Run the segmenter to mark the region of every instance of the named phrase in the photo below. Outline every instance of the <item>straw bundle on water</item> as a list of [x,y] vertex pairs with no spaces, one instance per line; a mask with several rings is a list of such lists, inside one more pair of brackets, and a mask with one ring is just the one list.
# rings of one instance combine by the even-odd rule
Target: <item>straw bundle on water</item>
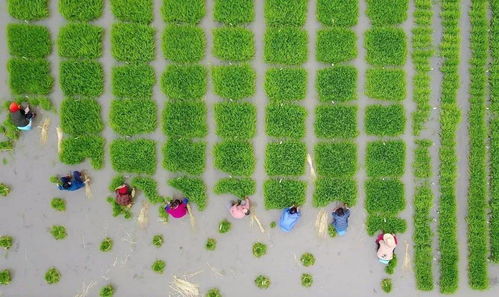
[[186,280],[178,278],[178,277],[174,275],[173,278],[172,282],[170,284],[170,288],[179,295],[183,297],[195,297],[199,296],[199,286]]
[[40,139],[40,143],[43,145],[47,143],[48,135],[48,130],[50,123],[50,118],[45,118],[42,125],[41,124]]
[[256,214],[254,210],[251,210],[251,215],[250,226],[253,226],[255,222],[259,228],[259,229],[263,234],[265,231],[265,229],[262,224],[258,217],[257,218]]
[[61,128],[59,127],[56,128],[57,138],[57,144],[58,152],[59,154],[61,150],[61,146],[63,137],[63,133]]
[[192,212],[192,208],[191,208],[190,204],[187,204],[187,209],[189,214],[191,226],[193,230],[195,230],[196,224],[196,220]]
[[310,154],[307,154],[307,161],[310,167],[310,172],[312,179],[316,179],[316,175],[315,170],[313,164],[312,158]]
[[326,209],[322,208],[317,215],[315,223],[315,227],[318,235],[321,238],[327,238],[328,234],[328,221]]
[[85,174],[83,174],[84,181],[85,187],[85,194],[88,200],[93,198],[93,194],[91,190],[90,183],[91,182],[90,177]]
[[404,265],[404,269],[409,270],[411,269],[411,265],[409,251],[409,245],[406,241],[405,246],[406,244],[406,249],[405,253],[404,262],[403,267]]
[[148,223],[148,212],[149,204],[146,202],[144,202],[141,209],[137,220],[140,227],[144,229],[147,227]]

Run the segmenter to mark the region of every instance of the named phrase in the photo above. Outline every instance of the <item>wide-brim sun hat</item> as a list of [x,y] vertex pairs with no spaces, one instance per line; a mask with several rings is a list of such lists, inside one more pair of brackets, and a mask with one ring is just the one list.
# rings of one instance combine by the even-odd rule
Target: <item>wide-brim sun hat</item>
[[389,233],[387,233],[383,235],[383,240],[387,246],[391,247],[395,247],[396,245],[395,239],[393,235]]

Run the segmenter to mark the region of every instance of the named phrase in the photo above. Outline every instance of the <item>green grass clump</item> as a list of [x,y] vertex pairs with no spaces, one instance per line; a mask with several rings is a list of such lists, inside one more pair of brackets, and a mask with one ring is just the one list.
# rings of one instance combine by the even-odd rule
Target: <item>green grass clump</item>
[[307,287],[307,288],[312,286],[313,282],[313,278],[311,274],[305,273],[301,275],[301,283],[303,287]]
[[152,133],[157,127],[157,108],[155,100],[145,99],[120,99],[111,101],[110,118],[110,125],[115,132],[121,135],[129,136],[139,134]]
[[163,164],[164,168],[172,172],[179,172],[194,175],[198,175],[203,173],[205,168],[206,144],[205,142],[194,141],[187,139],[171,139],[166,142],[163,150],[164,158]]
[[110,283],[109,285],[102,287],[99,294],[100,296],[101,297],[112,297],[114,294],[115,289],[114,288]]
[[48,285],[49,284],[55,284],[59,282],[62,275],[61,274],[58,270],[58,269],[54,267],[50,267],[45,274],[45,279]]
[[392,289],[392,283],[391,279],[386,278],[381,281],[381,286],[382,290],[386,293],[390,293]]
[[321,142],[316,144],[314,152],[317,169],[317,173],[319,176],[334,177],[352,177],[355,173],[357,169],[357,146],[352,142],[340,142],[336,143],[326,142]]
[[276,228],[277,224],[275,221],[272,221],[270,224],[270,228]]
[[161,87],[164,93],[171,99],[200,99],[206,94],[207,88],[207,72],[206,68],[200,65],[169,65],[161,78]]
[[119,20],[125,22],[133,22],[144,23],[149,24],[153,19],[153,0],[111,0],[112,11],[114,16]]
[[357,184],[353,178],[345,178],[323,177],[319,177],[315,183],[315,191],[313,195],[313,203],[314,207],[325,207],[332,202],[336,201],[340,201],[351,206],[354,205],[357,199]]
[[265,255],[267,251],[267,245],[264,244],[260,242],[257,242],[253,244],[252,250],[253,254],[255,257],[259,258]]
[[254,35],[252,31],[248,29],[238,27],[234,28],[230,27],[224,28],[217,28],[213,30],[214,45],[213,50],[214,56],[222,60],[231,61],[247,61],[252,59],[255,54]]
[[318,20],[324,25],[328,26],[351,27],[357,24],[358,18],[358,11],[359,9],[357,0],[318,0],[317,5],[317,10],[316,12]]
[[222,194],[231,194],[239,198],[246,197],[252,195],[256,192],[256,184],[254,180],[250,178],[223,178],[218,181],[215,187],[214,192],[219,195]]
[[101,252],[107,252],[111,251],[111,250],[113,246],[113,240],[111,238],[107,237],[101,242],[99,250],[100,249]]
[[11,248],[13,244],[13,239],[12,237],[7,235],[2,235],[4,236],[0,236],[0,248],[7,250]]
[[156,164],[157,160],[156,155],[156,145],[155,141],[147,139],[125,140],[127,139],[117,139],[112,142],[110,149],[111,159],[113,169],[118,172],[140,173],[153,174],[156,170]]
[[154,178],[146,176],[138,176],[133,178],[131,182],[131,186],[143,192],[148,201],[153,204],[161,203],[165,203],[167,199],[166,197],[163,197],[158,194],[158,186],[156,181]]
[[264,184],[264,189],[265,209],[281,209],[295,205],[302,205],[305,201],[305,197],[306,183],[302,181],[297,180],[283,179],[268,179]]
[[418,178],[430,178],[432,174],[431,157],[429,149],[433,144],[430,140],[419,139],[415,141],[416,145],[414,156],[414,161],[412,165],[414,170],[414,176]]
[[356,68],[351,66],[337,66],[318,70],[315,85],[321,102],[343,102],[355,100],[357,99],[357,76],[358,76]]
[[219,290],[220,289],[215,288],[211,288],[213,289],[208,290],[206,294],[205,293],[205,297],[222,297],[222,295]]
[[60,198],[53,198],[51,201],[51,206],[54,210],[59,211],[61,212],[66,210],[66,203],[64,199]]
[[406,90],[405,71],[401,69],[393,69],[371,68],[373,69],[368,69],[366,77],[366,89],[365,94],[370,97],[375,99],[395,101],[401,101],[405,99],[406,95]]
[[13,94],[18,95],[32,94],[39,95],[47,95],[51,92],[54,81],[50,73],[50,63],[43,59],[30,59],[30,60],[19,58],[14,58],[9,61],[7,66],[9,74],[9,85]]
[[254,152],[253,144],[245,141],[237,141],[227,140],[216,144],[214,149],[215,167],[220,170],[228,174],[236,176],[248,176],[252,175],[255,169],[256,162]]
[[151,268],[153,271],[159,274],[161,274],[163,273],[166,266],[166,265],[165,261],[161,260],[157,260],[152,264]]
[[316,44],[316,58],[318,62],[337,64],[335,63],[350,61],[357,57],[357,51],[356,42],[357,38],[353,30],[345,28],[329,28],[327,29],[323,29],[318,32]]
[[124,175],[118,175],[114,176],[110,183],[108,188],[109,192],[114,192],[116,188],[126,183],[126,179]]
[[94,59],[102,56],[103,48],[102,40],[103,42],[104,28],[88,24],[80,23],[69,23],[60,29],[57,42],[59,56],[70,58],[83,58]]
[[256,74],[254,69],[250,66],[246,64],[241,65],[214,66],[212,72],[214,88],[215,94],[223,98],[237,100],[253,96],[256,88]]
[[226,233],[230,231],[231,229],[231,223],[226,219],[224,219],[224,220],[220,222],[219,227],[219,233]]
[[[365,183],[366,199],[366,208],[369,213],[381,213],[387,215],[394,215],[401,211],[405,208],[404,185],[398,179],[370,179]],[[386,230],[384,231],[388,232],[390,231]]]
[[376,27],[368,30],[365,34],[365,47],[367,51],[366,59],[369,64],[376,66],[384,66],[388,65],[401,66],[405,64],[407,56],[407,44],[406,36],[403,30],[399,28],[389,28],[391,27],[381,28]]
[[7,34],[9,54],[13,56],[32,58],[43,58],[50,54],[52,50],[52,46],[50,38],[50,33],[47,27],[43,26],[27,24],[16,24],[12,23],[7,25]]
[[104,73],[102,63],[95,61],[80,61],[68,60],[66,61],[62,61],[60,65],[60,78],[61,88],[65,96],[74,96],[76,95],[92,97],[99,97],[104,92]]
[[90,21],[94,20],[98,18],[102,15],[104,6],[103,0],[88,0],[84,1],[78,0],[59,0],[59,11],[64,18],[71,21]]
[[377,141],[368,143],[367,148],[367,155],[366,160],[367,166],[367,175],[370,177],[399,177],[404,174],[405,164],[405,143],[402,141],[397,140],[393,141]]
[[221,103],[216,103],[215,108],[216,132],[218,136],[223,138],[244,139],[250,139],[254,137],[256,133],[256,108],[253,104],[244,102],[242,103],[225,102]]
[[258,275],[254,282],[256,286],[261,289],[265,289],[269,288],[271,284],[271,280],[266,276],[262,275]]
[[393,257],[388,264],[388,265],[385,266],[385,272],[388,274],[394,274],[396,266],[397,266],[397,258],[396,254],[393,254]]
[[366,112],[366,117],[365,122],[366,132],[368,135],[383,136],[397,136],[403,134],[405,129],[406,119],[404,108],[401,104],[395,104],[387,106],[381,105],[371,105],[367,107]]
[[163,0],[163,5],[161,10],[163,18],[165,22],[178,23],[198,24],[205,15],[205,0],[187,0],[183,1],[173,0]]
[[201,178],[193,178],[182,176],[184,177],[179,177],[174,179],[170,179],[168,182],[169,185],[183,193],[183,195],[189,199],[190,203],[192,202],[196,203],[201,211],[205,209],[207,202],[207,191],[206,186],[204,182]]
[[282,101],[303,100],[305,97],[307,85],[307,71],[302,68],[269,68],[265,75],[265,81],[264,86],[266,94],[271,100]]
[[111,44],[112,54],[115,59],[122,62],[135,62],[133,63],[149,62],[155,59],[155,28],[146,25],[131,23],[117,23],[112,25],[111,40]]
[[90,135],[81,135],[74,137],[64,138],[61,145],[61,151],[59,157],[62,163],[70,165],[74,165],[82,163],[86,158],[90,158],[92,167],[96,169],[102,168],[104,164],[104,152],[105,140],[103,137]]
[[235,26],[253,22],[255,14],[254,9],[254,0],[216,0],[214,10],[214,19],[218,22],[227,25]]
[[152,97],[153,87],[156,81],[154,69],[149,65],[125,65],[113,67],[112,74],[112,92],[115,97],[127,99],[144,99]]
[[268,26],[295,26],[299,27],[304,25],[306,20],[307,8],[308,0],[295,0],[291,1],[285,0],[265,0],[265,21]]
[[289,27],[280,27],[276,28],[268,28],[265,34],[264,57],[266,63],[292,65],[298,65],[304,63],[307,59],[307,52],[308,54],[307,44],[308,40],[307,31],[299,28]]
[[8,195],[9,194],[11,190],[10,187],[2,183],[0,183],[0,196],[4,196],[4,197]]
[[180,26],[176,25],[169,25],[164,32],[162,47],[165,58],[176,63],[191,63],[200,61],[205,57],[206,39],[204,31],[198,27],[190,25],[184,25]]
[[276,103],[267,105],[266,112],[266,132],[268,136],[279,138],[292,138],[299,139],[305,137],[305,120],[307,115],[307,111],[303,106],[292,104],[279,104]]
[[65,227],[60,225],[55,225],[51,227],[50,232],[55,239],[57,240],[61,240],[66,238],[67,236],[67,232]]
[[12,280],[12,278],[10,270],[6,269],[0,271],[0,285],[9,285]]
[[287,141],[281,142],[268,143],[266,149],[265,168],[268,176],[299,176],[304,174],[306,157],[307,152],[305,143],[296,141]]
[[170,102],[166,104],[163,114],[163,130],[166,135],[172,137],[183,137],[187,138],[204,137],[207,133],[207,118],[206,120],[207,109],[205,104],[201,102]]
[[[369,214],[366,222],[368,235],[372,236],[373,235],[379,232],[396,233],[404,233],[407,228],[407,224],[405,220],[395,216],[391,215],[377,215]],[[430,256],[430,261],[432,258]]]
[[330,238],[334,238],[338,235],[337,234],[336,230],[332,224],[329,224],[328,227],[328,234]]
[[217,242],[216,240],[212,238],[208,238],[206,244],[205,243],[205,248],[210,251],[214,251],[216,248]]
[[320,105],[316,107],[316,117],[314,125],[316,135],[320,138],[353,138],[358,135],[357,124],[357,107],[352,105],[351,106],[341,105]]
[[163,235],[157,234],[158,235],[154,235],[152,239],[152,245],[158,248],[162,246],[164,242],[164,240]]
[[48,0],[8,0],[8,10],[11,17],[21,20],[26,20],[33,21],[43,19],[49,16]]
[[83,99],[79,100],[68,98],[63,101],[61,107],[61,128],[64,133],[75,135],[92,134],[98,133],[102,131],[104,127],[104,125],[101,119],[101,105],[94,99]]
[[117,204],[114,197],[107,197],[106,201],[110,204],[111,204],[113,213],[113,217],[117,217],[118,216],[123,215],[125,219],[131,219],[133,215],[131,211],[128,207]]
[[367,9],[366,13],[370,20],[372,25],[397,25],[403,23],[407,18],[408,4],[409,0],[367,0]]
[[315,257],[310,253],[304,253],[300,258],[300,262],[301,262],[303,266],[307,267],[312,266],[315,264]]

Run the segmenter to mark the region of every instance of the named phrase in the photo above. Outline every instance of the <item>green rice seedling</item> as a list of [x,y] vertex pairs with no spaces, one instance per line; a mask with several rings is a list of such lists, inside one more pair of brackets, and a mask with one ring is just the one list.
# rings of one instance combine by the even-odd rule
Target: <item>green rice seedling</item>
[[30,58],[43,58],[50,54],[52,50],[52,46],[50,38],[50,33],[47,27],[43,26],[27,24],[16,24],[12,23],[7,25],[7,34],[9,53],[10,55],[14,56]]
[[266,276],[262,275],[258,275],[254,282],[256,286],[261,289],[265,289],[269,288],[271,284],[271,280]]
[[414,161],[412,165],[414,170],[414,176],[418,178],[430,178],[432,174],[431,157],[429,150],[433,143],[429,140],[423,139],[416,140],[415,157]]
[[114,287],[110,284],[109,285],[102,287],[100,291],[100,297],[111,297],[113,296],[115,291]]
[[94,99],[83,99],[79,100],[68,98],[63,101],[61,107],[61,128],[64,133],[75,135],[90,134],[100,133],[103,129],[104,125],[101,119],[101,108],[99,103]]
[[401,28],[381,27],[383,28],[375,27],[365,32],[365,43],[364,45],[367,51],[366,59],[368,63],[374,66],[383,66],[390,65],[401,66],[405,64],[407,56],[407,42],[405,33]]
[[336,201],[340,201],[351,206],[355,205],[357,197],[357,185],[354,179],[350,178],[319,177],[315,183],[315,191],[313,197],[313,203],[314,207],[325,207],[332,202]]
[[43,19],[49,17],[48,0],[7,0],[9,14],[14,18],[21,20],[33,21]]
[[135,62],[133,63],[149,62],[155,59],[155,28],[146,25],[131,23],[117,23],[112,25],[111,38],[111,44],[112,54],[115,59],[122,62]]
[[318,70],[315,85],[321,102],[343,102],[355,100],[357,99],[357,76],[358,76],[356,68],[351,66],[336,66]]
[[12,278],[10,270],[6,269],[0,271],[0,285],[9,285],[12,280]]
[[254,19],[255,14],[254,9],[254,0],[216,0],[214,10],[214,19],[218,22],[227,25],[233,26],[240,25],[252,22]]
[[154,69],[149,65],[125,65],[113,67],[112,74],[112,92],[115,97],[126,99],[147,99],[152,97],[153,87],[156,83],[156,79]]
[[252,195],[256,192],[256,184],[254,180],[250,178],[235,178],[229,177],[231,178],[224,178],[219,180],[216,185],[214,191],[217,195],[224,194],[231,194],[239,198],[246,197]]
[[106,201],[110,204],[111,204],[113,213],[113,217],[117,217],[118,216],[123,215],[125,219],[131,219],[133,214],[132,213],[128,207],[120,205],[117,202],[116,204],[115,198],[111,197],[107,197]]
[[253,244],[252,250],[253,254],[255,257],[259,258],[265,255],[267,251],[267,245],[264,244],[260,242],[257,242]]
[[9,74],[9,85],[12,93],[17,95],[26,94],[47,95],[51,92],[53,84],[53,79],[50,74],[50,63],[43,59],[30,59],[30,60],[19,58],[14,58],[9,61],[7,66]]
[[102,27],[81,23],[69,23],[60,29],[57,41],[58,47],[58,52],[59,56],[69,58],[83,58],[94,59],[102,56],[103,48],[102,40],[103,41],[104,30]]
[[66,202],[64,199],[60,198],[53,198],[51,201],[51,206],[54,210],[59,211],[61,212],[66,210]]
[[159,274],[163,274],[164,270],[166,266],[166,265],[165,261],[161,260],[157,260],[152,264],[151,268],[153,271]]
[[100,245],[100,248],[99,248],[101,252],[107,252],[111,251],[111,250],[113,246],[113,240],[111,238],[107,237],[105,238],[104,238]]
[[367,135],[384,136],[397,136],[403,134],[405,129],[406,122],[406,118],[404,108],[401,104],[395,104],[387,106],[381,105],[375,104],[377,105],[371,105],[367,107],[366,111],[365,126]]
[[297,0],[293,1],[281,0],[265,0],[265,19],[267,26],[295,26],[299,27],[304,25],[306,20],[307,8],[308,0]]
[[381,281],[381,287],[384,292],[389,293],[391,292],[392,288],[392,280],[387,278]]
[[189,63],[201,61],[205,56],[206,38],[204,31],[198,27],[190,25],[170,25],[164,31],[162,47],[165,58],[173,62],[180,63]]
[[139,134],[152,133],[157,127],[157,108],[155,100],[145,99],[121,99],[111,101],[110,118],[110,124],[113,130],[120,135],[129,136]]
[[206,120],[207,109],[205,104],[201,102],[168,102],[165,106],[163,114],[163,130],[166,135],[172,137],[183,137],[187,138],[204,137],[207,135],[207,118]]
[[84,1],[78,0],[59,0],[59,11],[64,18],[71,21],[90,21],[94,20],[102,16],[104,5],[103,0],[88,0]]
[[314,152],[317,169],[317,173],[319,176],[334,177],[352,177],[357,170],[357,146],[352,142],[341,142],[337,143],[325,142],[321,142],[316,144]]
[[113,15],[119,20],[125,22],[135,22],[149,24],[153,19],[153,0],[111,0],[111,4]]
[[281,101],[302,100],[305,98],[307,83],[307,71],[302,68],[269,68],[265,75],[265,81],[264,86],[267,96],[272,100]]
[[72,165],[80,164],[88,157],[93,168],[98,169],[102,168],[104,164],[104,153],[105,139],[99,136],[85,135],[79,135],[81,136],[64,138],[61,145],[61,151],[59,157],[60,161],[65,164]]
[[281,209],[295,205],[302,205],[305,201],[305,197],[306,183],[302,181],[297,180],[283,179],[268,179],[264,184],[264,189],[265,209]]
[[196,175],[202,174],[205,168],[206,146],[206,142],[194,141],[187,139],[171,139],[166,142],[163,151],[164,156],[163,167],[172,172],[178,172]]
[[161,78],[161,87],[164,93],[171,99],[201,99],[206,94],[207,88],[207,72],[206,68],[200,65],[190,65],[186,66],[180,65],[169,65]]
[[110,150],[112,166],[115,171],[122,172],[153,174],[156,170],[156,145],[155,141],[147,139],[125,140],[127,139],[117,139],[112,142]]
[[305,143],[297,141],[285,141],[283,142],[276,142],[267,144],[266,152],[265,167],[268,176],[299,176],[304,174],[306,157],[307,152]]
[[273,27],[267,29],[265,34],[264,57],[266,63],[290,65],[298,65],[304,63],[307,59],[307,52],[308,54],[307,44],[308,40],[307,31],[299,28],[289,27],[285,27],[271,28]]
[[108,188],[110,192],[114,192],[116,188],[126,183],[126,179],[124,175],[117,175],[115,176],[114,176]]
[[165,22],[178,23],[198,24],[205,15],[205,0],[187,0],[183,1],[171,0],[163,0],[163,5],[161,9],[162,15]]
[[61,88],[65,96],[74,96],[76,95],[92,97],[99,97],[104,92],[104,76],[103,67],[100,62],[92,61],[86,61],[69,60],[65,61],[62,61],[60,65],[60,74]]
[[346,28],[329,28],[325,29],[319,30],[317,34],[316,47],[316,58],[318,62],[337,64],[335,63],[350,61],[357,57],[357,51],[356,42],[357,38],[353,30]]
[[193,178],[182,176],[184,177],[179,177],[174,179],[170,179],[168,182],[169,185],[183,193],[184,197],[188,198],[190,202],[193,202],[197,204],[200,211],[204,210],[206,206],[207,202],[207,191],[206,186],[204,182],[201,178]]
[[61,181],[60,180],[58,176],[50,176],[49,181],[51,182],[49,183],[57,184]]
[[219,290],[220,289],[215,288],[211,288],[213,289],[208,290],[206,294],[205,293],[205,297],[222,297],[222,295]]
[[403,101],[406,97],[406,82],[404,70],[400,69],[371,68],[367,70],[366,79],[366,95],[375,99],[395,101]]
[[405,168],[405,143],[402,141],[396,140],[394,141],[381,141],[369,142],[367,145],[367,155],[366,159],[367,175],[370,177],[399,177],[403,175]]
[[407,224],[405,220],[391,215],[381,215],[369,214],[366,224],[367,228],[368,235],[372,236],[373,235],[379,232],[398,233],[402,233],[406,232]]
[[231,229],[231,224],[226,218],[219,223],[219,229],[218,227],[219,233],[226,233],[230,231]]
[[328,26],[351,27],[357,24],[358,20],[358,13],[359,8],[358,5],[358,1],[354,0],[318,0],[317,5],[316,12],[318,20],[324,25]]
[[394,274],[396,266],[397,266],[397,258],[396,254],[393,254],[393,257],[390,261],[386,267],[385,265],[385,272],[388,274]]
[[313,282],[313,278],[311,274],[305,273],[304,272],[301,276],[301,282],[302,286],[307,288],[312,286]]
[[267,105],[266,111],[266,132],[268,136],[278,138],[292,138],[299,139],[305,137],[305,120],[307,115],[307,111],[303,106],[292,104],[280,104],[275,103]]
[[252,104],[244,102],[242,103],[225,102],[221,103],[216,103],[215,108],[216,132],[218,136],[223,138],[244,139],[250,139],[254,137],[256,133],[256,107]]
[[272,221],[270,224],[270,228],[276,228],[277,224],[275,221]]
[[214,149],[215,167],[220,170],[234,176],[248,176],[252,175],[255,169],[256,162],[254,152],[253,144],[245,141],[225,140],[227,141],[220,142],[216,144]]
[[394,215],[401,211],[405,208],[404,189],[404,185],[397,179],[370,179],[365,183],[366,199],[366,208],[369,213],[377,213],[390,214]]
[[45,274],[45,279],[48,285],[49,284],[55,284],[59,282],[62,276],[61,274],[56,267],[50,267]]
[[215,94],[223,98],[237,100],[253,96],[256,88],[256,74],[254,69],[246,63],[241,65],[214,66],[212,70],[214,89]]
[[142,176],[137,176],[132,179],[131,183],[132,187],[134,187],[143,192],[146,197],[150,203],[154,204],[161,203],[165,203],[167,199],[166,197],[163,197],[158,194],[158,186],[156,181],[152,177]]
[[353,138],[358,135],[357,122],[357,106],[337,105],[320,105],[316,107],[316,117],[314,125],[315,133],[319,138]]
[[210,251],[214,251],[216,248],[217,242],[216,240],[212,238],[208,238],[206,244],[205,243],[205,248]]
[[367,0],[367,9],[366,13],[370,20],[372,25],[397,25],[403,23],[407,18],[408,4],[409,0]]
[[165,210],[164,205],[160,205],[158,208],[158,213],[159,221],[164,223],[168,223],[169,219],[169,215]]
[[[14,141],[12,140],[6,140],[4,141],[0,141],[0,151],[13,151],[14,149]],[[0,126],[0,129],[3,129],[3,126]]]
[[67,232],[65,227],[60,225],[53,225],[50,230],[50,232],[55,239],[57,240],[61,240],[66,238],[67,236]]
[[239,27],[234,28],[230,27],[215,28],[213,31],[214,44],[213,51],[214,56],[222,60],[231,61],[247,61],[252,59],[255,54],[255,46],[254,35],[252,31],[248,29]]
[[329,224],[328,227],[328,234],[330,238],[335,238],[337,234],[336,230],[332,224]]
[[10,187],[2,183],[0,183],[0,196],[4,196],[4,197],[8,195],[9,194],[11,190]]
[[4,236],[0,236],[0,248],[2,248],[6,250],[8,250],[12,247],[13,243],[13,239],[12,237],[7,235],[2,235]]
[[310,253],[304,253],[300,258],[300,262],[301,262],[303,266],[307,267],[312,266],[315,264],[315,257]]
[[156,248],[160,248],[163,245],[164,241],[163,235],[158,234],[153,236],[152,241],[153,246],[158,247]]
[[429,291],[433,289],[434,286],[433,281],[433,238],[434,234],[430,224],[432,219],[430,216],[430,211],[433,207],[433,194],[428,182],[416,188],[414,199],[415,210],[413,218],[414,222],[414,235],[413,235],[415,259],[415,267],[416,285],[419,290]]

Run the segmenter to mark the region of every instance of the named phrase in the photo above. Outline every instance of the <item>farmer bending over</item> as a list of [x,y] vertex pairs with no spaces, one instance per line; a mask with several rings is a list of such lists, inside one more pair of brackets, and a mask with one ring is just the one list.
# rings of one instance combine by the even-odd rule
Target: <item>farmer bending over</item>
[[284,209],[280,218],[279,225],[282,231],[288,232],[292,230],[301,216],[301,213],[298,206],[293,205],[292,207],[286,208]]
[[339,207],[334,210],[332,214],[333,218],[333,222],[332,223],[338,235],[341,236],[345,235],[348,227],[348,220],[350,215],[350,211],[347,207],[346,205],[343,207]]
[[376,240],[377,246],[377,254],[379,262],[383,263],[384,264],[388,264],[393,258],[394,250],[397,245],[397,240],[394,234],[387,233],[383,233],[378,236]]
[[58,186],[59,190],[74,191],[75,191],[85,186],[85,182],[82,180],[81,176],[81,172],[77,171],[73,171],[72,175],[61,177],[59,181]]
[[135,189],[124,183],[120,186],[115,189],[116,197],[116,203],[122,206],[129,207],[131,207],[133,203],[133,199],[135,194]]
[[15,102],[13,102],[9,105],[10,117],[10,118],[13,124],[20,130],[24,131],[28,131],[32,129],[32,120],[35,116],[35,113],[32,112],[28,104],[23,109],[23,106]]
[[169,204],[166,205],[165,210],[168,214],[175,218],[180,218],[184,216],[188,213],[188,208],[187,206],[189,201],[187,198],[183,198],[183,200],[176,199],[172,200]]
[[243,200],[231,201],[231,205],[229,210],[232,217],[237,219],[241,219],[250,214],[250,201],[248,197],[247,197]]

